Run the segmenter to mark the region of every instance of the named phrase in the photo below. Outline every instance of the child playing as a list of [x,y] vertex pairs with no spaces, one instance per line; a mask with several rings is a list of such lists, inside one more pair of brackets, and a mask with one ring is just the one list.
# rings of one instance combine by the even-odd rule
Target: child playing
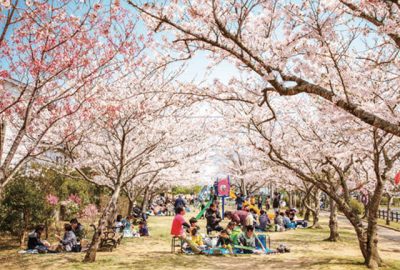
[[230,254],[233,254],[232,247],[232,240],[231,240],[227,230],[225,229],[221,231],[218,240],[216,247],[221,246],[223,248],[228,249]]

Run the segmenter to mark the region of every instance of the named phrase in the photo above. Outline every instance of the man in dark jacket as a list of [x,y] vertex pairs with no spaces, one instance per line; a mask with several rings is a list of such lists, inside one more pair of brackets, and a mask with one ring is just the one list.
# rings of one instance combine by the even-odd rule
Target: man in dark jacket
[[175,210],[179,207],[185,208],[186,206],[186,204],[184,200],[180,194],[177,199],[176,199],[174,204]]
[[211,205],[207,210],[205,215],[207,222],[207,233],[209,233],[212,231],[220,231],[224,229],[218,224],[222,221],[220,220],[222,220],[219,212],[215,204],[211,204]]
[[82,224],[78,222],[79,221],[75,218],[71,219],[70,223],[73,231],[76,236],[78,242],[79,242],[86,237],[86,233],[84,228]]

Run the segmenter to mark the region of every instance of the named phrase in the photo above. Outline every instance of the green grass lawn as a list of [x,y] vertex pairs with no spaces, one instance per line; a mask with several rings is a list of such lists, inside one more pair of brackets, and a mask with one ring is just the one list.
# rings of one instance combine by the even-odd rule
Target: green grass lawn
[[[362,263],[362,258],[357,246],[355,235],[349,226],[342,226],[340,232],[342,241],[335,243],[323,241],[327,236],[329,232],[326,219],[322,219],[323,229],[300,229],[270,234],[272,241],[272,248],[276,248],[278,244],[283,243],[291,248],[291,253],[272,255],[240,255],[236,257],[228,256],[205,256],[170,254],[170,238],[169,233],[172,217],[150,217],[149,222],[151,237],[147,238],[124,239],[121,245],[112,252],[99,252],[95,264],[85,264],[81,262],[85,254],[37,254],[33,255],[23,254],[17,254],[18,248],[10,245],[6,248],[0,249],[0,259],[2,263],[1,269],[138,269],[226,269],[234,268],[254,270],[259,269],[318,269],[325,270],[344,269],[349,270],[366,269]],[[381,269],[390,270],[400,269],[400,263],[398,243],[388,243],[380,241],[381,255],[385,261],[385,266]],[[204,230],[205,224],[201,219],[200,225]],[[192,216],[188,214],[186,218],[188,219]]]

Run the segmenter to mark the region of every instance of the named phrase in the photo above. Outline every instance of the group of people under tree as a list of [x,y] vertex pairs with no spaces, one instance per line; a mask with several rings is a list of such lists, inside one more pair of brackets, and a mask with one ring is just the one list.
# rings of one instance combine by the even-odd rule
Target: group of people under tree
[[[41,224],[37,225],[33,231],[28,235],[27,252],[32,253],[48,253],[71,252],[81,252],[87,248],[86,231],[81,223],[74,217],[70,222],[64,224],[64,233],[62,237],[56,233],[54,236],[59,242],[55,244],[50,244],[47,240],[43,239],[43,233],[47,230],[45,226]],[[116,233],[122,234],[123,236],[128,238],[133,237],[140,237],[149,236],[149,232],[146,221],[142,219],[138,222],[138,229],[134,230],[134,219],[133,215],[129,215],[125,218],[121,215],[118,214],[111,229]]]
[[41,238],[46,228],[44,225],[37,225],[34,230],[29,234],[27,246],[29,251],[34,251],[40,253],[57,253],[62,251],[69,252],[80,252],[82,249],[82,240],[86,237],[86,232],[82,224],[78,222],[79,221],[75,218],[70,221],[70,223],[64,223],[64,233],[63,237],[56,234],[54,238],[58,239],[59,243],[52,245],[47,241]]

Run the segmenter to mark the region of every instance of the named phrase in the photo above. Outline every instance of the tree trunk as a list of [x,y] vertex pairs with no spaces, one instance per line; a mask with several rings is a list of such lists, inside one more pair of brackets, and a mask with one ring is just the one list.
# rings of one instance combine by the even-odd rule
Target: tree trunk
[[289,191],[288,194],[289,200],[288,204],[289,202],[289,207],[290,209],[293,208],[293,195],[292,191]]
[[[5,128],[6,130],[5,121],[2,119],[0,119],[0,165],[2,160],[3,155],[5,139]],[[1,173],[0,174],[0,185],[3,181],[2,180]],[[1,188],[0,191],[1,193]]]
[[142,213],[146,213],[146,211],[148,203],[148,199],[149,187],[146,187],[143,197],[143,200],[141,208],[142,212]]
[[25,241],[28,230],[30,215],[28,211],[23,211],[23,230],[21,234],[20,235],[20,247],[23,247],[25,245]]
[[306,221],[310,221],[310,210],[308,209],[305,210],[304,219]]
[[369,204],[367,203],[368,204],[364,204],[364,214],[362,218],[363,219],[368,219],[369,215]]
[[335,242],[339,240],[340,239],[338,230],[337,211],[337,207],[335,201],[332,199],[330,199],[330,215],[329,224],[330,234],[329,238],[326,239],[326,241],[330,241]]
[[322,227],[319,222],[319,216],[320,210],[318,209],[314,210],[316,211],[312,211],[313,219],[313,223],[311,227],[312,228],[317,229],[321,229]]
[[322,227],[319,222],[320,206],[321,190],[317,189],[314,199],[314,210],[312,210],[313,220],[313,225],[310,227],[317,229],[323,228]]
[[386,208],[387,212],[386,221],[386,225],[390,225],[390,219],[391,205],[393,197],[388,194],[387,197],[388,198],[387,205],[387,210]]
[[368,256],[366,260],[366,264],[367,264],[369,268],[376,269],[382,264],[382,260],[379,255],[378,248],[377,227],[377,218],[375,217],[370,220],[368,224],[367,237],[367,254]]
[[117,204],[119,197],[121,189],[121,187],[117,186],[114,190],[111,198],[109,202],[103,211],[101,218],[99,220],[98,225],[92,238],[92,240],[89,248],[84,258],[83,262],[94,262],[96,258],[97,248],[98,250],[100,242],[100,238],[103,232],[106,228],[106,224],[110,222],[114,217],[113,216],[117,208]]
[[133,200],[128,197],[129,202],[127,211],[127,215],[131,215],[133,210],[134,202],[134,200]]
[[[6,181],[6,179],[5,174],[0,167],[0,199],[2,199],[4,194],[5,189],[5,185],[2,184]],[[1,159],[0,161],[1,163]]]
[[360,248],[365,261],[364,262],[369,268],[373,269],[377,269],[382,265],[382,260],[379,255],[378,249],[377,228],[376,222],[376,218],[371,218],[373,219],[368,222],[368,226],[367,230],[364,228],[360,228],[356,229]]

